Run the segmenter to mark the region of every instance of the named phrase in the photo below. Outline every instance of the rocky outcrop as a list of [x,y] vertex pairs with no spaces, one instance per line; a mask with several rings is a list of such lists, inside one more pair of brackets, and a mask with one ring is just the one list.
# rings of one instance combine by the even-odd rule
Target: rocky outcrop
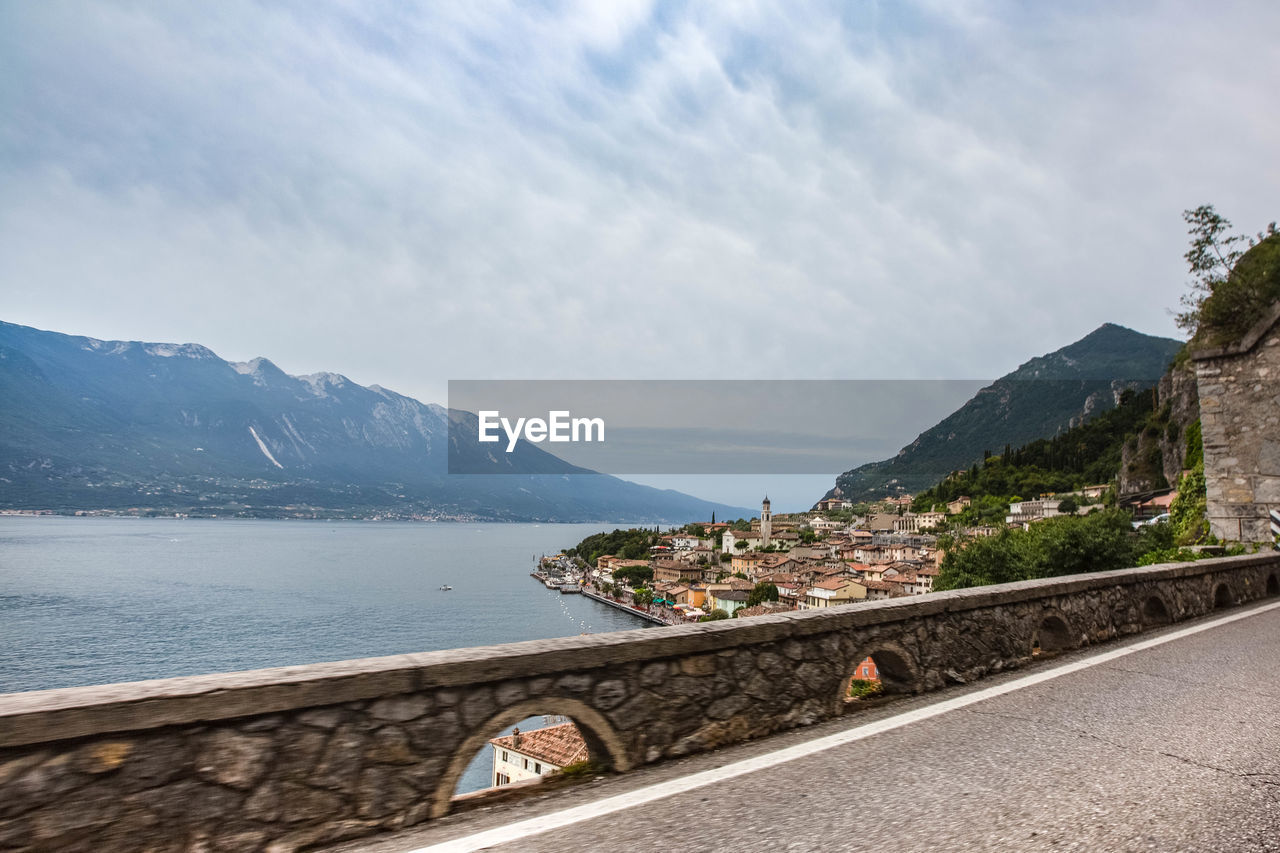
[[1188,438],[1192,425],[1199,420],[1199,400],[1195,372],[1189,359],[1182,359],[1174,364],[1161,378],[1153,390],[1157,398],[1154,412],[1145,429],[1127,441],[1122,450],[1121,465],[1118,475],[1118,494],[1122,496],[1142,493],[1177,486],[1182,475],[1187,454]]

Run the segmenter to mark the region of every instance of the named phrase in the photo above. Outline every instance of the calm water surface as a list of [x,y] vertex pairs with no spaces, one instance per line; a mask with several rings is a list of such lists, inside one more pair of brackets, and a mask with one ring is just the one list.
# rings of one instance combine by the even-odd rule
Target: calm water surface
[[589,599],[546,590],[529,576],[535,554],[553,553],[611,525],[443,524],[233,520],[0,518],[0,693],[338,660],[638,628],[645,623]]
[[[586,598],[547,590],[529,577],[535,554],[553,553],[611,525],[438,524],[225,520],[2,518],[0,522],[0,693],[308,663],[565,636],[646,627],[640,620]],[[467,770],[458,791],[475,790],[489,785],[492,754],[486,747]],[[543,723],[533,718],[521,724],[526,731]]]

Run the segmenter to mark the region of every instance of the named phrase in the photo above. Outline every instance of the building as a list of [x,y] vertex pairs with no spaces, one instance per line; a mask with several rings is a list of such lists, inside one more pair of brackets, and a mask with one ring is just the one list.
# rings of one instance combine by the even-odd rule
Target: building
[[879,513],[871,516],[868,522],[868,526],[871,532],[882,531],[893,531],[899,518],[896,514],[884,513]]
[[725,532],[723,536],[723,552],[731,554],[743,550],[763,547],[761,534],[748,531],[730,531]]
[[803,600],[798,606],[801,610],[824,609],[850,603],[867,597],[868,589],[862,582],[840,578],[835,578],[817,583],[810,587]]
[[746,606],[746,602],[750,594],[748,589],[718,588],[712,587],[708,589],[707,598],[708,607],[712,610],[719,609],[724,611],[731,616],[738,610]]
[[771,505],[767,495],[763,498],[760,520],[760,529],[761,547],[768,547],[771,540],[771,530],[772,526]]
[[1023,524],[1059,515],[1058,508],[1061,498],[1029,500],[1011,503],[1009,513],[1006,517],[1006,524]]
[[971,506],[971,498],[967,496],[961,496],[947,503],[947,512],[950,514],[957,514]]
[[655,582],[677,582],[689,574],[687,565],[679,562],[658,560],[653,563],[653,578]]
[[567,766],[588,760],[587,745],[573,722],[559,724],[523,733],[517,728],[509,735],[493,738],[488,742],[494,750],[491,781],[493,788],[545,776]]
[[889,580],[865,580],[861,582],[866,588],[866,597],[871,600],[905,596],[909,594],[902,584]]
[[734,553],[731,558],[730,568],[732,573],[741,573],[748,577],[754,577],[757,573],[765,555],[758,552],[749,552]]

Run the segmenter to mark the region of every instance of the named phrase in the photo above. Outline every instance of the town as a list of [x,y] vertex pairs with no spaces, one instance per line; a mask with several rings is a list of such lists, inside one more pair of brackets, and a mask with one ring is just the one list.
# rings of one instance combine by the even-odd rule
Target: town
[[[665,533],[651,532],[646,554],[585,554],[575,549],[542,558],[534,575],[548,587],[587,594],[665,624],[749,617],[791,610],[821,609],[886,598],[927,594],[933,590],[943,555],[940,537],[955,541],[997,534],[998,524],[962,524],[971,500],[964,496],[930,511],[912,512],[912,496],[906,494],[859,506],[838,496],[819,501],[811,512],[773,515],[767,496],[756,519],[688,524]],[[1087,512],[1100,503],[1106,489],[1105,485],[1009,503],[1004,526],[1025,528],[1046,518]]]
[[[913,496],[905,494],[859,505],[838,495],[818,501],[810,512],[774,515],[766,495],[757,518],[690,524],[667,531],[635,529],[590,537],[573,549],[540,558],[533,576],[551,590],[587,596],[656,624],[678,624],[849,606],[875,600],[929,594],[939,576],[945,545],[997,534],[998,524],[972,524],[971,500],[964,496],[922,512],[912,512]],[[587,762],[586,745],[572,720],[545,720],[543,727],[521,733],[519,729],[488,741],[492,754],[491,787],[532,782]],[[1101,506],[1109,487],[1100,485],[1008,503],[1003,527],[1025,529],[1048,518],[1089,512]],[[876,663],[870,656],[856,665],[846,693],[852,703],[876,698],[882,689]],[[622,540],[629,554],[583,552],[594,541]],[[1167,508],[1169,497],[1132,507],[1137,519]]]

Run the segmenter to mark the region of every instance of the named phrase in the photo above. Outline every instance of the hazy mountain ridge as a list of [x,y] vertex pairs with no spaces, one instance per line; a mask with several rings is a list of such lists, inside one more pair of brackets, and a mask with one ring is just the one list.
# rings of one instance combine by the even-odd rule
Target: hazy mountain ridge
[[984,451],[1000,452],[1006,444],[1016,447],[1040,438],[1049,437],[1096,414],[1114,407],[1124,389],[1149,387],[1157,382],[1182,344],[1176,340],[1145,335],[1109,322],[1073,344],[1030,360],[979,391],[964,406],[924,432],[890,459],[865,464],[839,475],[828,497],[837,493],[851,500],[873,499],[904,491],[913,493],[933,485],[949,473],[981,460]]
[[0,507],[16,509],[122,509],[149,507],[212,514],[215,510],[264,515],[306,514],[309,508],[332,514],[456,517],[502,520],[685,520],[739,510],[674,492],[649,488],[576,468],[526,442],[497,458],[508,473],[501,476],[447,476],[448,411],[377,386],[364,387],[335,372],[291,377],[265,357],[232,364],[201,345],[110,341],[66,335],[0,322],[0,395],[7,401],[0,413]]

